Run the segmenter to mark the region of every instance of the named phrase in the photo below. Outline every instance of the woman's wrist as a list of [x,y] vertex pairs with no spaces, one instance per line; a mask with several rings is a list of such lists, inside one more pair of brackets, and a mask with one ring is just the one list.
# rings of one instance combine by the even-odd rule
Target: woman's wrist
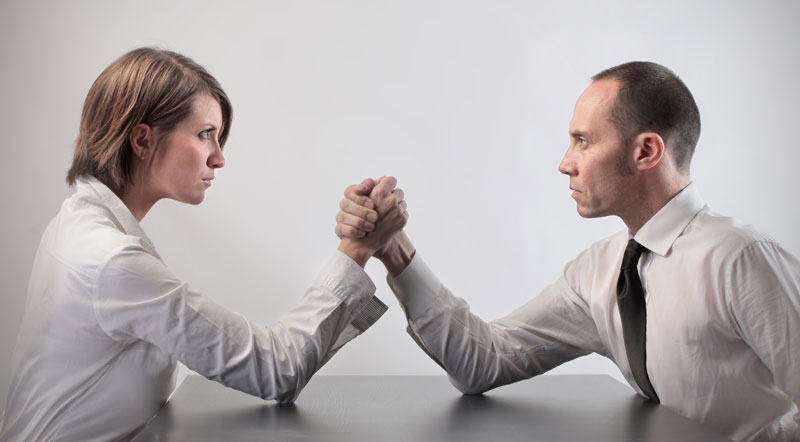
[[341,241],[338,250],[345,254],[358,264],[360,267],[364,268],[368,260],[375,252],[375,250],[354,239],[345,237]]

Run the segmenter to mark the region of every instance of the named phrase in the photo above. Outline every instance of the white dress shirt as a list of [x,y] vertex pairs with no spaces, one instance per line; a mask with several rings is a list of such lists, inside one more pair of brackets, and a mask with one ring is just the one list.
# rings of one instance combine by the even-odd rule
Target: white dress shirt
[[[705,204],[692,184],[672,200],[638,231],[634,238],[650,250],[638,264],[647,298],[647,371],[663,406],[716,430],[737,441],[800,441],[796,404],[800,404],[800,262],[770,238],[733,219],[713,213]],[[534,376],[582,355],[595,352],[614,360],[632,387],[641,394],[629,368],[615,293],[621,262],[630,234],[625,230],[592,245],[565,266],[562,276],[533,299],[500,320],[485,322],[470,312],[467,302],[452,295],[418,256],[390,283],[407,315],[410,335],[448,372],[452,383],[464,393],[477,393]]]
[[381,316],[386,308],[374,295],[375,287],[364,271],[347,256],[337,251],[299,303],[272,328],[249,322],[244,316],[228,310],[199,293],[170,272],[130,211],[114,193],[95,178],[79,180],[76,193],[66,200],[42,237],[30,277],[25,314],[12,360],[12,375],[0,441],[106,441],[127,439],[162,407],[175,385],[176,359],[204,376],[241,391],[267,399],[289,402],[295,400],[309,379],[341,346],[365,330]]

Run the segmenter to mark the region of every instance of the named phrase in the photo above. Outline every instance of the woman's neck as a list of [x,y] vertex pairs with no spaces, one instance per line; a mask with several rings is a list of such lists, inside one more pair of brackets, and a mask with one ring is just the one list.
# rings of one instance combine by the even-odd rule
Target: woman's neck
[[117,195],[131,212],[138,222],[140,222],[159,199],[159,198],[153,196],[140,185],[132,185],[121,195]]

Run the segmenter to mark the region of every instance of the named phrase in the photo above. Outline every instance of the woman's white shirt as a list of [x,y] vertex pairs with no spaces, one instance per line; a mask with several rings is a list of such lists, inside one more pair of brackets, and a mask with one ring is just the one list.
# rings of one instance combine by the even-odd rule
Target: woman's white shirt
[[0,440],[76,440],[87,441],[127,439],[163,405],[175,387],[176,360],[206,377],[247,393],[284,402],[293,402],[312,375],[344,344],[371,326],[387,309],[374,295],[375,287],[365,272],[346,255],[336,252],[298,304],[272,328],[249,322],[246,318],[219,305],[178,278],[166,266],[125,204],[106,186],[92,177],[78,181],[75,194],[66,200],[42,237],[30,277],[25,313],[12,360],[12,380],[8,394]]

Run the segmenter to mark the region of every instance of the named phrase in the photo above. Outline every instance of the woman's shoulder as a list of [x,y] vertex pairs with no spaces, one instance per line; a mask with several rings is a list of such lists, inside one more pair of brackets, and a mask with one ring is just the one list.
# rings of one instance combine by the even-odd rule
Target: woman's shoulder
[[75,194],[63,203],[58,213],[49,224],[43,236],[41,246],[63,265],[90,278],[95,277],[110,260],[123,253],[136,253],[153,254],[146,245],[144,238],[126,233],[110,209],[96,199],[79,194]]

